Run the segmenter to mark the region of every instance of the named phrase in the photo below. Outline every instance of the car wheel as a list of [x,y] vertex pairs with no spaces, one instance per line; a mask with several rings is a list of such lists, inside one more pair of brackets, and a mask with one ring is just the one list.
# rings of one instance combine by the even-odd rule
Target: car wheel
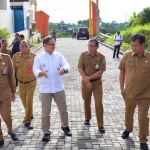
[[79,40],[79,37],[77,37],[77,40]]
[[89,36],[88,35],[87,40],[89,40]]

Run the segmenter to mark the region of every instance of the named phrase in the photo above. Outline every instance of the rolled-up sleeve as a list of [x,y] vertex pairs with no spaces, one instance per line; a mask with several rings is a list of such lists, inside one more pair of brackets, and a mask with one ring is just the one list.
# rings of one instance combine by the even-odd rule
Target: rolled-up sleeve
[[68,74],[71,70],[70,65],[69,64],[66,60],[62,54],[61,57],[61,67],[68,70]]
[[38,77],[39,73],[41,72],[40,67],[40,61],[38,56],[36,56],[34,60],[33,68],[33,72],[36,77]]

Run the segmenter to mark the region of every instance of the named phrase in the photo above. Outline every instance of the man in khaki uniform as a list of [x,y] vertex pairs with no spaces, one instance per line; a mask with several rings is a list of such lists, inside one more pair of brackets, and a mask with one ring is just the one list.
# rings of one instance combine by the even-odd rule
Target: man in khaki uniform
[[103,120],[103,113],[102,94],[103,96],[102,82],[101,80],[103,72],[104,71],[106,70],[106,64],[105,55],[104,57],[101,53],[97,52],[98,47],[99,49],[99,44],[97,40],[95,39],[91,40],[90,40],[88,44],[88,51],[82,53],[79,59],[78,65],[78,69],[80,74],[82,78],[82,95],[84,102],[85,115],[85,119],[84,124],[86,125],[90,125],[91,113],[91,99],[92,93],[93,93],[95,101],[95,105],[97,121],[99,129],[99,130],[101,133],[105,133],[104,125]]
[[149,123],[148,112],[150,104],[150,53],[146,51],[145,50],[145,37],[141,34],[136,34],[132,36],[131,40],[131,44],[132,52],[129,52],[124,55],[119,66],[120,72],[120,85],[121,93],[125,102],[125,107],[126,105],[125,112],[125,124],[126,128],[122,135],[122,139],[126,139],[129,137],[129,133],[133,131],[133,119],[134,111],[136,107],[137,104],[138,106],[138,113],[139,129],[139,133],[140,145],[142,150],[148,150],[147,141],[147,137],[149,133]]
[[7,55],[12,56],[12,54],[11,50],[7,48],[8,42],[6,40],[2,40],[2,47],[0,48],[0,52],[5,54],[9,54]]
[[[9,55],[1,53],[0,54],[0,66],[1,70],[0,75],[0,114],[6,124],[8,129],[8,133],[14,141],[18,140],[18,139],[17,135],[13,132],[12,125],[11,108],[11,101],[14,102],[15,100],[15,94],[16,90],[15,83],[14,73],[12,63]],[[4,141],[1,126],[1,118],[0,121],[0,145],[1,147],[4,143]]]
[[36,78],[34,75],[32,70],[34,59],[36,55],[29,50],[29,45],[27,41],[23,40],[19,42],[21,43],[20,44],[19,49],[20,47],[20,52],[16,53],[13,57],[12,59],[14,68],[17,75],[19,86],[19,95],[22,101],[23,105],[25,109],[25,115],[24,119],[25,127],[27,127],[29,129],[33,129],[33,127],[31,125],[31,120],[33,117],[33,98],[36,85]]

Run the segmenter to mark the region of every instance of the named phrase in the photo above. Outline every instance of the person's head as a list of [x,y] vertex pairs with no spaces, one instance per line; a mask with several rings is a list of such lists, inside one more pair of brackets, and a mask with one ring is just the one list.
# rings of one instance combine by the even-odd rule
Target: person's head
[[19,35],[19,39],[20,41],[24,40],[24,35],[22,34]]
[[19,33],[15,33],[15,39],[18,40],[19,40]]
[[49,36],[48,36],[44,38],[43,41],[43,46],[46,52],[50,54],[54,52],[55,48],[55,41],[53,37]]
[[28,41],[24,40],[20,41],[20,43],[19,48],[22,55],[27,55],[30,49],[29,50],[29,45]]
[[117,35],[120,35],[120,31],[117,31]]
[[7,40],[2,40],[2,48],[6,49],[6,48],[8,44]]
[[88,45],[88,50],[90,54],[95,54],[96,53],[98,48],[99,48],[99,44],[98,40],[94,39],[90,39],[92,40],[89,40]]
[[131,38],[131,45],[132,51],[133,53],[138,55],[139,54],[143,53],[145,49],[145,38],[143,34],[134,34]]

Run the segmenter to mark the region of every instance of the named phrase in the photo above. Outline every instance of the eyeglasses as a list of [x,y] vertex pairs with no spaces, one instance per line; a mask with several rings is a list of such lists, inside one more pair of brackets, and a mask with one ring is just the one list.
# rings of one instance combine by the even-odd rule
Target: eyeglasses
[[47,44],[45,45],[55,46],[55,44]]
[[93,48],[97,46],[95,45],[88,45],[90,44],[86,45],[91,48]]

